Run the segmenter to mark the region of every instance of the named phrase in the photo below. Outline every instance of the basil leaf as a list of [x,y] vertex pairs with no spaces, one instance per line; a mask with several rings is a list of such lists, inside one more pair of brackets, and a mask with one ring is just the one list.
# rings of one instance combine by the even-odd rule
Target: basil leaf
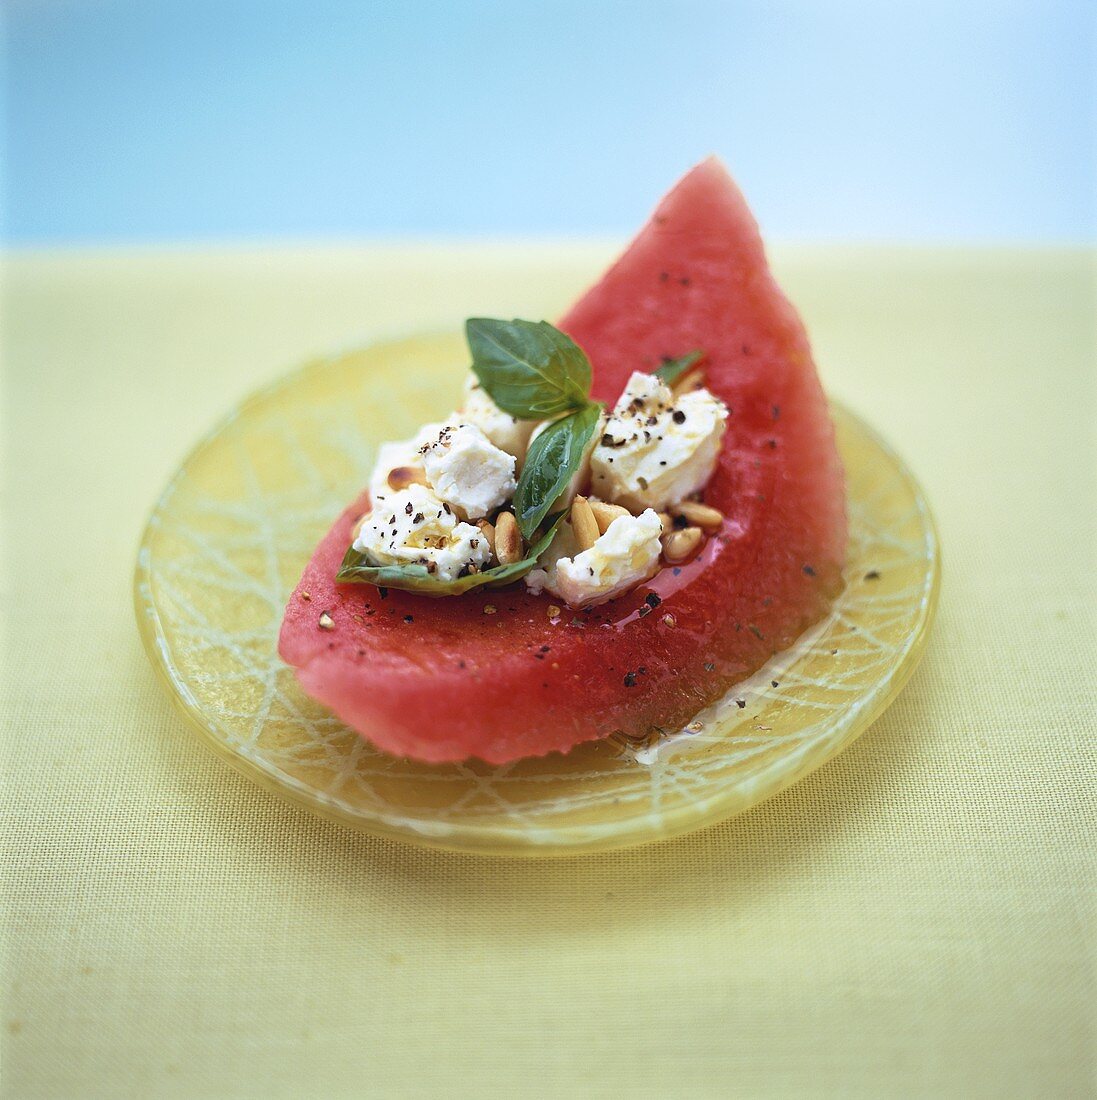
[[535,438],[528,451],[513,499],[514,510],[520,530],[528,538],[549,511],[581,465],[584,453],[599,422],[603,406],[590,402],[579,410],[552,423]]
[[370,564],[366,555],[354,549],[353,545],[348,549],[336,578],[340,583],[365,583],[407,591],[430,597],[454,596],[482,586],[499,587],[516,581],[532,570],[538,558],[549,546],[564,515],[562,512],[553,516],[541,536],[529,546],[525,557],[520,562],[496,566],[478,573],[446,581],[428,572],[425,566],[416,564],[378,566]]
[[485,318],[469,318],[466,323],[466,335],[472,357],[472,368],[480,383],[497,406],[507,413],[520,419],[547,419],[580,407],[587,402],[592,379],[591,365],[584,352],[567,336],[546,322],[508,321]]
[[661,366],[654,371],[655,375],[667,385],[671,385],[695,365],[702,358],[704,353],[698,349],[678,358],[665,358]]

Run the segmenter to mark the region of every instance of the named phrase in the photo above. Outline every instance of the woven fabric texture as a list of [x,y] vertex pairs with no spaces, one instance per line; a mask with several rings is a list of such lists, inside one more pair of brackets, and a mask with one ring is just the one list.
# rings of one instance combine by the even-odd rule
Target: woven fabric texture
[[1085,1096],[1094,1088],[1094,735],[1097,730],[1096,258],[1077,251],[911,251],[825,248],[776,251],[777,272],[808,320],[826,385],[897,446],[925,487],[940,524],[945,572],[938,624],[923,666],[895,704],[852,749],[784,794],[719,827],[652,847],[554,862],[496,860],[426,851],[344,831],[256,789],[203,748],[164,696],[139,644],[130,595],[134,552],[147,511],[189,445],[244,394],[306,357],[387,334],[457,327],[468,314],[554,316],[612,254],[609,246],[492,246],[12,256],[6,263],[3,306],[3,746],[5,779],[3,1097],[853,1096]]

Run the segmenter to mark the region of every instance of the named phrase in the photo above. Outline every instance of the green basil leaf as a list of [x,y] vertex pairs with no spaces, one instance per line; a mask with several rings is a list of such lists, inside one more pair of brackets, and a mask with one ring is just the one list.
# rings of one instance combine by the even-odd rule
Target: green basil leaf
[[678,358],[665,358],[660,367],[655,370],[654,374],[667,385],[671,385],[697,363],[702,358],[704,353],[698,349]]
[[533,569],[538,558],[549,546],[564,515],[562,512],[549,518],[548,524],[538,539],[529,546],[525,557],[517,563],[496,566],[482,572],[446,581],[428,572],[425,566],[418,564],[375,566],[369,563],[367,556],[354,549],[353,545],[348,549],[336,578],[340,583],[365,583],[407,591],[431,597],[455,596],[478,587],[498,587],[515,582]]
[[598,425],[603,406],[590,402],[582,408],[553,422],[536,437],[529,448],[513,499],[514,509],[520,530],[527,537],[543,520],[580,466],[586,449]]
[[497,406],[507,413],[521,419],[547,419],[581,407],[587,402],[592,378],[591,365],[584,352],[567,336],[546,322],[508,321],[485,318],[470,318],[466,323],[466,335],[472,357],[472,368],[480,383]]

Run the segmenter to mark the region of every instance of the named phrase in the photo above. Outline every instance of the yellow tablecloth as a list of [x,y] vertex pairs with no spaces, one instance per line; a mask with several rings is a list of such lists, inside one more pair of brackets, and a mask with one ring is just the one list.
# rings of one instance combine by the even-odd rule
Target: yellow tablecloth
[[895,705],[855,747],[795,788],[737,820],[661,846],[558,862],[501,861],[423,851],[343,831],[252,787],[202,747],[164,697],[138,643],[129,596],[134,550],[148,508],[190,443],[241,396],[307,356],[393,332],[458,326],[467,314],[554,315],[610,254],[609,246],[491,246],[23,255],[7,261],[4,292],[3,710],[8,840],[1,854],[7,920],[3,1076],[5,1097],[674,1096],[1084,1096],[1093,1086],[1095,960],[1091,807],[1096,720],[1095,259],[1070,251],[777,250],[778,272],[809,321],[827,387],[885,433],[922,479],[939,518],[946,570],[937,630],[923,667]]

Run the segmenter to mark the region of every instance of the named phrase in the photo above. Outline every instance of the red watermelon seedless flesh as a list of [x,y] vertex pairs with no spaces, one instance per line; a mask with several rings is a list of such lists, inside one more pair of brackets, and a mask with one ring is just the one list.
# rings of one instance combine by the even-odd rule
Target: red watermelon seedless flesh
[[828,412],[802,324],[769,272],[757,226],[737,188],[719,162],[712,158],[692,170],[665,199],[626,253],[559,323],[587,353],[594,367],[593,395],[613,405],[634,369],[653,370],[666,357],[704,349],[707,387],[732,409],[722,455],[703,497],[727,517],[722,529],[697,558],[681,568],[666,568],[622,598],[592,609],[550,617],[551,595],[532,596],[523,585],[438,599],[334,581],[357,518],[369,505],[365,494],[351,504],[317,548],[288,604],[278,645],[282,658],[295,667],[303,688],[384,751],[425,761],[457,761],[473,756],[495,764],[560,750],[619,731],[636,736],[656,727],[677,729],[824,616],[840,588],[846,533],[843,477]]

